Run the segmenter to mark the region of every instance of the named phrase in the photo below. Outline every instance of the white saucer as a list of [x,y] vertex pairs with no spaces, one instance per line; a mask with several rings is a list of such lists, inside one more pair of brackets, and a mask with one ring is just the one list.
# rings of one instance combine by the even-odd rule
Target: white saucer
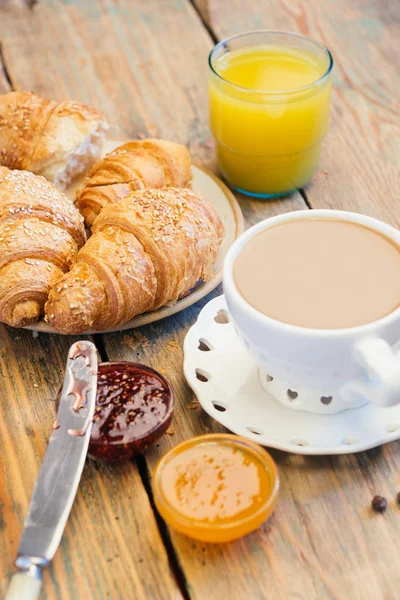
[[261,385],[256,364],[249,355],[237,336],[231,323],[217,321],[227,321],[228,315],[224,296],[220,296],[207,304],[201,312],[197,321],[186,336],[184,350],[185,354],[184,371],[187,381],[196,394],[201,405],[207,413],[231,431],[255,441],[263,445],[298,454],[319,455],[354,453],[372,448],[400,438],[400,405],[389,408],[382,408],[371,404],[330,415],[323,415],[294,411],[275,400]]

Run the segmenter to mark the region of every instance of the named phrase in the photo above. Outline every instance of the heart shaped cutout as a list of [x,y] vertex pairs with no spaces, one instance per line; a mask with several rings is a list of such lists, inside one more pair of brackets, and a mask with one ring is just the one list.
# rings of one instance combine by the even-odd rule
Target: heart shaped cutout
[[209,381],[210,377],[210,375],[206,372],[201,369],[195,369],[195,374],[197,379],[202,382],[204,383]]
[[294,400],[298,397],[298,393],[295,391],[293,391],[289,389],[287,391],[287,395],[290,400]]
[[296,439],[294,439],[289,442],[297,446],[305,446],[309,445],[309,443],[306,439],[300,438]]
[[198,348],[199,350],[204,352],[211,351],[212,348],[210,344],[206,340],[202,339],[199,340]]
[[333,398],[332,396],[326,396],[328,397],[323,396],[319,399],[321,400],[321,403],[325,404],[323,405],[328,405],[332,402]]
[[212,404],[217,411],[221,412],[225,412],[227,409],[227,407],[223,404],[219,402],[216,401],[212,401]]
[[256,435],[262,435],[263,433],[264,432],[260,429],[252,427],[247,427],[247,430],[252,433]]
[[215,322],[216,322],[220,324],[226,324],[230,322],[230,320],[227,311],[223,309],[220,309],[214,318]]

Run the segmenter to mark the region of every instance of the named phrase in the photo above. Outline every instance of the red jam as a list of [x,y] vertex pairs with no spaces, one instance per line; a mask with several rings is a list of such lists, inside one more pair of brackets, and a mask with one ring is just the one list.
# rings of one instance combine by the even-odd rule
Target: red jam
[[172,390],[165,378],[156,371],[142,364],[120,361],[122,362],[99,363],[96,405],[89,447],[89,453],[92,457],[110,460],[128,459],[143,451],[166,431],[171,421],[174,401]]

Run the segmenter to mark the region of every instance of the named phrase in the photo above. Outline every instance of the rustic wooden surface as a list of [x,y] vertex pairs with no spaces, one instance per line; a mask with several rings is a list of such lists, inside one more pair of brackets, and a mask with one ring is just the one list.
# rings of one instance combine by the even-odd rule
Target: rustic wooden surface
[[218,40],[242,31],[264,28],[294,31],[321,41],[331,50],[335,63],[333,74],[333,99],[330,128],[319,172],[306,190],[307,198],[312,208],[337,208],[359,212],[380,218],[396,225],[400,225],[400,214],[397,210],[400,163],[398,155],[400,134],[400,112],[398,42],[400,31],[399,4],[390,0],[230,0],[228,11],[225,3],[217,0],[193,0],[214,37]]
[[[308,207],[344,208],[370,214],[400,225],[400,212],[395,208],[399,184],[399,68],[396,43],[399,35],[399,7],[389,0],[230,0],[229,5],[219,0],[55,0],[0,0],[0,90],[22,87],[56,99],[71,97],[103,108],[116,134],[132,137],[142,134],[163,137],[187,144],[196,161],[215,169],[212,140],[207,123],[207,54],[216,40],[241,30],[264,27],[293,30],[318,38],[329,46],[336,60],[331,127],[320,171],[306,191],[281,201],[263,202],[239,198],[248,225],[273,214]],[[258,531],[237,542],[223,546],[201,545],[169,530],[154,512],[150,484],[156,460],[173,445],[194,435],[223,429],[199,408],[182,375],[182,345],[185,334],[210,296],[195,306],[164,321],[129,332],[94,337],[102,358],[138,360],[166,372],[176,391],[177,406],[172,430],[139,460],[117,466],[88,460],[76,501],[59,551],[46,574],[42,598],[49,600],[161,599],[178,598],[204,600],[231,597],[237,600],[398,600],[400,587],[399,558],[400,509],[393,498],[400,489],[400,457],[398,442],[363,454],[329,458],[312,458],[272,452],[280,467],[283,491],[274,517]],[[23,520],[53,419],[54,397],[62,378],[68,347],[75,339],[0,328],[0,595],[4,594],[17,548]],[[376,492],[392,500],[385,516],[372,514],[368,504]]]

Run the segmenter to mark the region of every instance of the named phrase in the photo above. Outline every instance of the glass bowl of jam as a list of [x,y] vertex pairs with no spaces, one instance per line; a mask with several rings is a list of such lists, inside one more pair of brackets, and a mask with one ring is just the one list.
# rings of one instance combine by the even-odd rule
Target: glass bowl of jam
[[94,458],[109,460],[129,459],[142,452],[164,434],[171,422],[174,405],[174,396],[172,388],[162,375],[150,367],[137,363],[126,361],[99,363],[98,368],[98,376],[96,404],[88,452]]
[[188,440],[171,449],[159,462],[154,473],[153,484],[154,499],[159,513],[170,526],[182,533],[204,542],[218,543],[231,541],[245,535],[258,528],[272,514],[277,501],[279,490],[279,476],[277,468],[271,456],[261,447],[249,440],[230,434],[209,434]]

